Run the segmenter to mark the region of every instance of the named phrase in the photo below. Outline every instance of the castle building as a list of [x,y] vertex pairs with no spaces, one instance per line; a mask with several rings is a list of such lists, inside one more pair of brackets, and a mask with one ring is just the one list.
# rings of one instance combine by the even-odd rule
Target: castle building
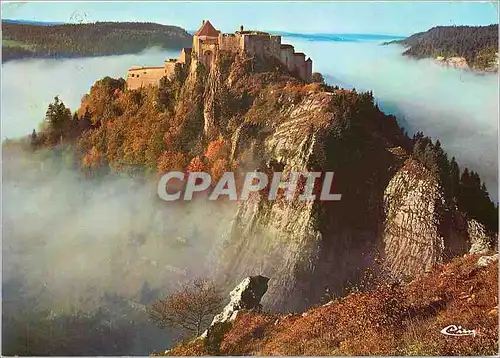
[[279,60],[290,72],[294,73],[307,83],[312,81],[312,60],[306,56],[303,52],[295,52],[293,45],[281,44],[281,36],[259,31],[250,31],[241,26],[239,31],[227,34],[218,30],[208,21],[203,20],[200,28],[193,36],[192,48],[182,48],[179,58],[165,61],[164,66],[154,67],[132,67],[127,74],[127,88],[134,89],[149,85],[158,86],[162,77],[174,75],[176,63],[189,65],[192,60],[202,62],[206,67],[210,67],[217,51],[243,52],[251,56],[263,57],[273,57]]

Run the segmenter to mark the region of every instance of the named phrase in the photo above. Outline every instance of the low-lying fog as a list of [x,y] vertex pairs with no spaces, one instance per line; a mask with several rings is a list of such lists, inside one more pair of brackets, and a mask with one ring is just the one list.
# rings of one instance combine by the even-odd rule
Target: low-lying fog
[[416,61],[400,55],[405,49],[399,45],[380,46],[382,42],[388,40],[354,41],[326,41],[306,40],[292,37],[284,40],[295,45],[296,51],[304,52],[313,59],[313,70],[323,73],[329,83],[360,90],[371,90],[382,109],[389,113],[395,114],[410,135],[417,131],[421,131],[435,139],[439,138],[444,148],[450,156],[455,156],[462,167],[466,166],[478,172],[486,184],[492,198],[497,201],[498,195],[497,185],[498,161],[497,145],[498,121],[498,78],[496,74],[481,75],[441,66],[428,59]]
[[[147,355],[154,350],[163,350],[171,344],[172,332],[157,329],[152,323],[148,323],[144,308],[160,295],[179,289],[180,285],[196,277],[205,277],[207,270],[217,263],[215,248],[219,246],[235,210],[234,202],[186,203],[165,203],[156,196],[156,182],[138,183],[126,175],[111,175],[99,180],[85,180],[80,173],[67,165],[70,158],[67,153],[62,155],[38,151],[36,161],[32,154],[8,147],[3,150],[2,234],[3,284],[2,296],[4,329],[3,343],[9,345],[22,340],[25,314],[33,321],[37,322],[37,314],[67,315],[76,312],[94,312],[98,309],[112,310],[114,329],[101,338],[107,351],[95,352],[87,347],[78,347],[74,340],[69,343],[73,347],[68,351],[54,351],[66,355],[89,355],[109,353],[113,355]],[[120,343],[121,351],[110,347],[113,340],[131,330],[128,340]],[[21,323],[21,333],[15,331],[17,325],[4,323],[13,319]],[[52,342],[56,347],[63,338],[53,336]],[[33,323],[33,332],[40,323]],[[103,321],[107,316],[101,315]]]
[[43,121],[48,104],[52,101],[55,95],[60,95],[60,99],[73,110],[78,109],[82,97],[98,79],[108,76],[114,78],[126,77],[127,69],[133,66],[162,66],[165,59],[176,58],[180,55],[178,51],[168,51],[153,49],[139,54],[78,59],[51,60],[45,59],[33,59],[18,61],[12,61],[2,64],[2,139],[22,136],[32,132],[33,128],[38,129],[38,125]]

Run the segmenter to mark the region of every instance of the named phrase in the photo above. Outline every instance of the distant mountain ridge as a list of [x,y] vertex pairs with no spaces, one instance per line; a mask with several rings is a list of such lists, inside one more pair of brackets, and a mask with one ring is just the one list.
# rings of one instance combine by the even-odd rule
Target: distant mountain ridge
[[104,22],[73,24],[29,24],[20,20],[2,20],[2,62],[19,59],[30,58],[71,58],[116,55],[138,53],[150,47],[160,47],[166,49],[180,49],[191,44],[192,36],[181,27],[151,23],[129,22]]
[[67,24],[64,22],[58,22],[38,21],[34,20],[14,19],[2,19],[2,22],[18,24],[36,25],[41,26],[47,26],[60,25]]
[[296,33],[279,31],[271,32],[275,33],[285,37],[298,38],[307,40],[318,41],[352,42],[371,40],[395,40],[404,39],[406,36],[397,35],[375,34],[367,34],[345,33]]
[[484,71],[498,71],[498,24],[493,24],[488,26],[437,26],[432,28],[427,31],[414,34],[404,39],[387,42],[384,44],[399,44],[407,47],[407,50],[402,54],[416,58],[427,58],[431,57],[446,64],[458,67]]

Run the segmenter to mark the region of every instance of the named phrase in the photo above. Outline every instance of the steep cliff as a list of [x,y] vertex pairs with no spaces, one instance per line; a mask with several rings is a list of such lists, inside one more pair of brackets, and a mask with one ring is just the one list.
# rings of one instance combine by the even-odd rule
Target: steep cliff
[[[447,182],[413,155],[414,141],[403,132],[393,116],[387,116],[379,110],[371,93],[357,93],[322,84],[305,84],[275,61],[217,51],[210,69],[193,59],[189,68],[178,69],[174,77],[162,83],[159,89],[125,90],[120,98],[110,100],[112,105],[101,113],[116,113],[120,117],[108,119],[91,114],[95,129],[82,135],[80,141],[91,160],[99,152],[111,165],[122,157],[162,172],[177,169],[192,171],[209,170],[212,174],[230,170],[239,174],[254,170],[290,172],[335,172],[334,191],[342,196],[340,201],[268,200],[265,191],[240,202],[224,238],[224,244],[210,253],[209,272],[229,290],[245,277],[261,274],[270,278],[268,291],[262,302],[267,309],[298,310],[319,302],[326,288],[334,295],[340,295],[360,281],[369,268],[396,278],[415,277],[442,262],[469,251],[476,241],[484,244],[481,250],[487,250],[492,238],[479,221],[470,221],[466,213],[460,213],[448,197]],[[131,123],[137,123],[139,130],[131,131]],[[128,145],[128,136],[135,139]],[[89,103],[96,97],[91,93]],[[136,157],[136,148],[141,148]]]
[[326,287],[336,295],[341,295],[350,286],[358,283],[367,269],[374,267],[379,258],[384,258],[384,268],[395,278],[416,277],[440,263],[468,251],[472,246],[471,235],[449,220],[440,180],[409,154],[411,146],[394,119],[379,112],[370,96],[337,89],[300,85],[289,79],[284,83],[272,83],[256,90],[242,82],[251,83],[259,73],[244,73],[237,78],[238,67],[249,59],[238,59],[226,70],[227,78],[220,66],[214,66],[209,74],[204,106],[205,134],[211,138],[226,132],[219,126],[227,120],[216,110],[217,100],[225,92],[240,93],[246,89],[255,94],[253,104],[240,115],[240,120],[231,134],[232,159],[239,158],[243,152],[253,165],[260,168],[275,164],[282,173],[316,171],[335,171],[335,192],[343,195],[340,202],[270,201],[262,194],[240,203],[232,226],[228,231],[225,244],[214,272],[228,287],[232,287],[243,277],[254,274],[263,274],[271,278],[267,295],[263,299],[263,305],[270,309],[291,310],[302,309],[319,301]]
[[443,260],[444,240],[439,231],[440,214],[443,210],[444,202],[440,185],[437,179],[421,164],[412,159],[408,159],[403,167],[391,180],[385,190],[385,201],[386,213],[383,237],[387,262],[391,272],[397,275],[415,276],[428,270]]

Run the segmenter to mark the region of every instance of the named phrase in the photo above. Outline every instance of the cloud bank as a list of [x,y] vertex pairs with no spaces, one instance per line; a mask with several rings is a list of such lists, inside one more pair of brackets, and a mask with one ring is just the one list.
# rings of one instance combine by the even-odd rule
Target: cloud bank
[[353,42],[321,41],[307,41],[294,38],[290,38],[297,51],[303,51],[313,59],[313,70],[323,73],[329,83],[359,90],[371,90],[383,111],[396,115],[409,134],[421,131],[435,139],[439,139],[449,156],[455,156],[461,167],[466,166],[478,172],[487,185],[491,198],[497,201],[498,195],[498,100],[499,94],[497,74],[480,75],[438,65],[431,60],[413,60],[400,55],[404,49],[398,45],[380,46],[381,40]]

